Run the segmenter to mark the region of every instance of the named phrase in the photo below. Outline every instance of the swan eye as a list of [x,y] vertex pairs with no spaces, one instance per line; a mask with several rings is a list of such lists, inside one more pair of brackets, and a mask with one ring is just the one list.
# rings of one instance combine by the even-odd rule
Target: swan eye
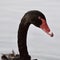
[[44,21],[44,24],[46,22],[46,18],[43,18],[39,16],[38,18],[41,23],[42,21],[41,25]]
[[41,19],[40,15],[39,17],[38,15],[38,19]]

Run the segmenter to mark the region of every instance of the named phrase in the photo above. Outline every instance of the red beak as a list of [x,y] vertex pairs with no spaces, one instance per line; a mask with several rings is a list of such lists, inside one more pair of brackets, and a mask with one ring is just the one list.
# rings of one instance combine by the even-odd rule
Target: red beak
[[41,29],[46,32],[46,33],[52,37],[53,37],[54,34],[50,31],[50,29],[47,24],[46,20],[45,20],[41,18],[42,24],[40,26]]

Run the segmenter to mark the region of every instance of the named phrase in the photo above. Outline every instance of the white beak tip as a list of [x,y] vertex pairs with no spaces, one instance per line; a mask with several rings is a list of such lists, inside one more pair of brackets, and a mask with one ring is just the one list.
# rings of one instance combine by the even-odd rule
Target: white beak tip
[[52,33],[51,36],[52,37],[55,35]]
[[49,35],[52,37],[55,35],[51,32],[49,32]]

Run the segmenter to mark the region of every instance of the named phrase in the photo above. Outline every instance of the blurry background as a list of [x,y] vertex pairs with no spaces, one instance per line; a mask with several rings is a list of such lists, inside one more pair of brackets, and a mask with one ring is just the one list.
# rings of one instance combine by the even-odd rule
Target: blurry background
[[28,49],[29,52],[33,59],[34,58],[38,58],[40,60],[60,60],[60,31],[59,33],[60,29],[60,0],[0,0],[0,55],[3,53],[9,53],[13,50],[17,53],[18,53],[17,38],[18,27],[22,17],[24,14],[26,12],[30,10],[38,10],[44,13],[45,17],[46,15],[47,22],[50,28],[53,32],[54,33],[54,37],[52,38],[49,36],[44,32],[38,28],[33,25],[30,26],[28,33],[27,41]]

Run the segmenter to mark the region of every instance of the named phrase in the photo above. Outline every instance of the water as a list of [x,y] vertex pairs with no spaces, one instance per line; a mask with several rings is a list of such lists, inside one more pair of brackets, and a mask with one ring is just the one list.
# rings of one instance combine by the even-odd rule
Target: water
[[33,9],[39,10],[43,12],[47,18],[47,22],[49,26],[54,33],[55,36],[52,38],[50,37],[41,30],[33,25],[30,26],[28,33],[27,42],[29,54],[33,57],[31,58],[36,58],[40,60],[60,60],[60,39],[59,41],[60,37],[60,20],[59,22],[60,18],[60,12],[59,14],[60,8],[60,1],[58,0],[49,0],[51,1],[45,0],[46,1],[42,0],[32,0],[34,1],[30,0],[25,0],[27,1],[23,0],[22,1],[18,0],[9,0],[11,1],[5,0],[1,0],[0,3],[0,56],[4,53],[9,53],[13,50],[16,52],[14,53],[18,53],[17,38],[18,27],[21,19],[25,12],[29,10],[35,10]]

